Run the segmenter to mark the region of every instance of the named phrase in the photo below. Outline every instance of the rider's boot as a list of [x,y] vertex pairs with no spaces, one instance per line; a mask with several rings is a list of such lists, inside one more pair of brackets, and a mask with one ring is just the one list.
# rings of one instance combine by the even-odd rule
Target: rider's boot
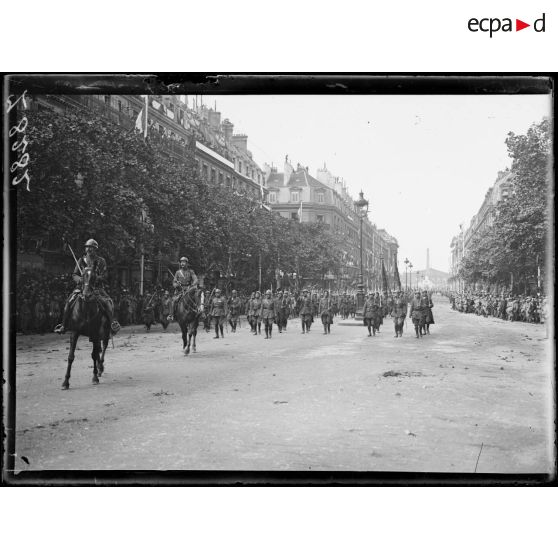
[[62,322],[54,327],[54,332],[60,334],[64,334],[66,331],[67,323],[68,323],[70,304],[70,303],[69,299],[66,303],[64,308]]

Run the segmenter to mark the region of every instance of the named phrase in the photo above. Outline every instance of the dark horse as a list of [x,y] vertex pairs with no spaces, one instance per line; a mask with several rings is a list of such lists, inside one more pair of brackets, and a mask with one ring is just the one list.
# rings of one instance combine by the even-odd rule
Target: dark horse
[[201,312],[201,308],[204,301],[203,291],[195,286],[185,290],[177,304],[176,311],[174,317],[178,323],[182,331],[183,347],[184,354],[187,355],[190,353],[190,347],[193,339],[192,350],[196,353],[196,338]]
[[108,317],[102,309],[98,300],[98,294],[94,291],[95,279],[95,274],[92,268],[85,268],[82,277],[82,292],[77,295],[73,301],[68,322],[68,328],[71,332],[67,371],[61,389],[69,389],[69,382],[74,355],[79,335],[87,336],[94,346],[91,355],[93,362],[93,374],[92,383],[97,385],[104,370],[104,357],[111,331]]

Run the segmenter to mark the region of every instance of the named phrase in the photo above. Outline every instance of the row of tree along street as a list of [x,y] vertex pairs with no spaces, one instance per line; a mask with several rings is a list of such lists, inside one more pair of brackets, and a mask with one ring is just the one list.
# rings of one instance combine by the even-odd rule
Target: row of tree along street
[[486,289],[499,290],[504,288],[517,293],[534,294],[544,286],[546,258],[553,217],[549,195],[552,170],[551,145],[551,124],[547,118],[530,127],[526,135],[516,135],[510,132],[505,142],[512,161],[512,189],[510,195],[498,204],[495,218],[492,226],[474,241],[463,257],[458,276],[468,285],[483,285]]
[[111,271],[118,264],[136,261],[142,252],[154,260],[176,262],[179,256],[187,255],[193,268],[201,275],[219,271],[220,276],[234,277],[236,284],[250,290],[275,283],[278,268],[303,279],[308,284],[321,282],[327,273],[341,273],[343,238],[318,223],[301,223],[283,218],[267,210],[259,201],[231,188],[207,183],[198,175],[194,159],[174,158],[141,137],[89,112],[77,110],[63,115],[48,110],[27,112],[29,123],[26,131],[30,152],[29,173],[32,179],[31,189],[17,188],[17,248],[24,253],[38,239],[62,242],[63,238],[79,250],[87,238],[95,237]]

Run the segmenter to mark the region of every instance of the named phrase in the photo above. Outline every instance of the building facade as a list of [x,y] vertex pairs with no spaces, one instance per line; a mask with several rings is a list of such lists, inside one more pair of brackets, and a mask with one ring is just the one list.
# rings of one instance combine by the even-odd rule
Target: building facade
[[[334,277],[330,277],[339,290],[356,288],[360,270],[360,217],[355,205],[355,201],[351,196],[344,181],[338,177],[334,177],[325,165],[316,172],[317,178],[310,175],[308,167],[298,164],[294,166],[286,156],[281,173],[276,166],[264,164],[265,181],[268,205],[272,211],[287,219],[296,219],[303,223],[322,223],[344,239],[343,258],[340,272]],[[397,240],[383,229],[379,229],[366,216],[363,220],[363,277],[365,289],[381,289],[383,260],[390,288],[393,288],[393,279],[398,248]]]
[[452,290],[461,290],[464,286],[458,277],[461,260],[467,252],[482,235],[493,225],[499,203],[508,197],[512,189],[512,184],[513,174],[508,170],[503,171],[499,171],[496,179],[493,185],[487,191],[482,204],[478,212],[472,217],[468,227],[460,226],[460,232],[452,238],[450,245],[450,277],[447,282]]

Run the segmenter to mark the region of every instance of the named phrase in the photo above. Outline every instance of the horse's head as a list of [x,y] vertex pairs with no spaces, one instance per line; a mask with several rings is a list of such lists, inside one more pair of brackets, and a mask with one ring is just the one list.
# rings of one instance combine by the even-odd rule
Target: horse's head
[[95,283],[95,278],[96,278],[94,270],[90,267],[86,267],[83,272],[82,279],[82,292],[85,298],[88,298],[92,296]]

